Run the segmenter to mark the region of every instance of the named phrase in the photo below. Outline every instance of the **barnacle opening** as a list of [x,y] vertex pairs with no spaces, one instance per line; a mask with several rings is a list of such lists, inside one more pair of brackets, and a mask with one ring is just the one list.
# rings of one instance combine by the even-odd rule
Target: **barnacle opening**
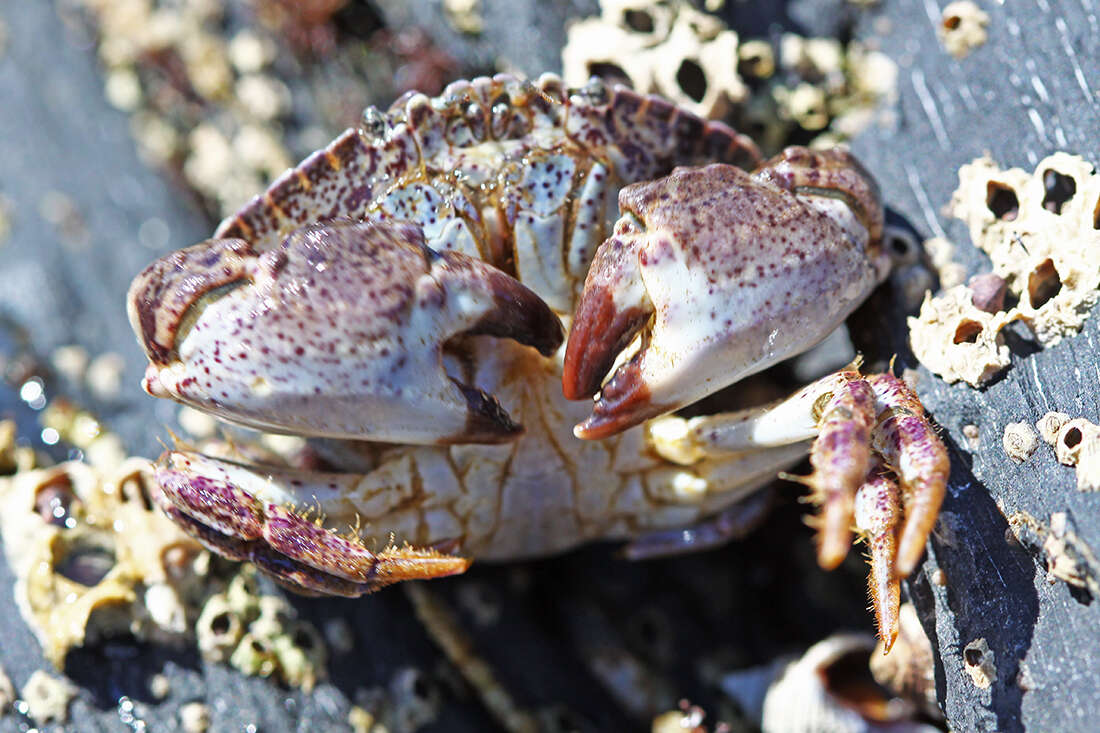
[[678,68],[676,76],[677,83],[685,94],[694,101],[698,103],[705,98],[707,91],[707,79],[701,66],[695,61],[691,59],[684,59]]
[[54,567],[58,574],[86,588],[92,588],[99,584],[115,566],[117,562],[113,547],[106,542],[98,542],[90,537],[77,537],[71,541],[59,543],[55,550]]
[[623,12],[623,23],[632,30],[641,33],[652,33],[655,28],[655,22],[651,14],[643,10],[637,9],[625,9]]
[[1077,189],[1076,182],[1072,177],[1061,173],[1053,169],[1048,169],[1043,172],[1043,179],[1045,194],[1042,203],[1043,208],[1060,215],[1063,207],[1075,194]]
[[976,321],[970,320],[962,320],[957,327],[953,340],[953,344],[970,343],[976,343],[979,336],[983,330],[983,326]]
[[629,75],[621,66],[610,61],[601,61],[597,62],[591,62],[586,65],[589,77],[598,77],[610,84],[621,84],[625,86],[632,86]]
[[1065,433],[1062,440],[1066,448],[1072,449],[1078,446],[1083,441],[1083,435],[1080,429],[1075,427],[1070,427]]
[[1033,309],[1039,309],[1059,293],[1062,286],[1061,278],[1051,258],[1047,258],[1035,268],[1028,278],[1028,289],[1029,301]]
[[991,180],[987,183],[986,200],[986,206],[995,217],[1003,221],[1014,221],[1019,214],[1019,199],[1014,189],[1006,184]]

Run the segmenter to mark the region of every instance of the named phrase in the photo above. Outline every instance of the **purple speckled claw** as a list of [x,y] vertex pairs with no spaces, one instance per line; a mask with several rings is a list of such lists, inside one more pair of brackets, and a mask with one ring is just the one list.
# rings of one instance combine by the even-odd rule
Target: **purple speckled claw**
[[238,423],[266,430],[319,436],[416,443],[490,443],[513,440],[522,430],[492,396],[445,371],[443,354],[450,340],[478,334],[507,337],[551,355],[564,337],[557,317],[537,295],[497,268],[454,252],[435,252],[426,246],[420,228],[407,222],[361,222],[339,221],[299,228],[274,250],[256,254],[243,240],[212,240],[157,260],[136,279],[129,293],[130,318],[150,360],[144,388],[155,396],[170,397]]
[[[751,174],[727,165],[677,169],[664,179],[627,186],[619,194],[622,215],[612,236],[602,244],[590,269],[569,336],[563,372],[563,390],[568,399],[581,399],[598,393],[591,416],[575,427],[578,438],[600,439],[684,405],[809,348],[832,332],[884,277],[889,265],[875,238],[881,231],[881,210],[874,185],[839,151],[818,154],[794,147]],[[606,373],[637,337],[639,348],[604,381]]]

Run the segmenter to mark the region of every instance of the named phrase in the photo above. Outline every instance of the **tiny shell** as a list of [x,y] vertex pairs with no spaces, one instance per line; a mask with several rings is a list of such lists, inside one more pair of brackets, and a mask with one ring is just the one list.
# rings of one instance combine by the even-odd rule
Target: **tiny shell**
[[988,644],[984,638],[978,638],[967,644],[963,651],[963,657],[964,667],[971,678],[975,686],[981,689],[988,689],[996,678],[995,653],[989,648]]
[[[779,663],[728,674],[721,681],[722,688],[735,699],[748,714],[760,711],[760,724],[764,733],[866,733],[880,731],[896,733],[931,733],[938,728],[913,721],[915,706],[901,698],[884,696],[872,677],[867,663],[875,647],[875,640],[866,634],[838,634],[815,644],[798,659],[788,664]],[[772,680],[764,694],[762,707],[755,700],[768,679]],[[854,663],[863,659],[865,664]]]
[[1044,441],[1050,445],[1054,445],[1057,439],[1057,435],[1061,428],[1067,421],[1071,419],[1071,416],[1065,413],[1051,411],[1045,414],[1040,420],[1036,422],[1036,428]]
[[960,0],[944,6],[940,25],[937,29],[937,33],[945,49],[956,59],[961,59],[968,55],[973,49],[984,44],[987,38],[986,27],[989,23],[989,16],[970,0]]
[[31,675],[19,694],[27,706],[26,714],[38,725],[44,725],[50,723],[65,723],[68,719],[68,706],[78,690],[67,678],[53,676],[42,670],[36,670]]
[[1003,446],[1007,454],[1016,462],[1026,461],[1038,447],[1038,437],[1030,425],[1025,422],[1008,423],[1004,428],[1003,441]]

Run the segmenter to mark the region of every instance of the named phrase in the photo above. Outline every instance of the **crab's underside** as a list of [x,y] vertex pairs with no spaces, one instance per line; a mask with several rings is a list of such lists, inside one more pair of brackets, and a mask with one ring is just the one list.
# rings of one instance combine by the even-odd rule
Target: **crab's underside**
[[[899,578],[913,571],[938,512],[948,469],[946,455],[912,390],[888,373],[862,377],[854,367],[818,380],[782,403],[758,409],[686,419],[668,413],[817,344],[884,279],[890,263],[881,246],[882,211],[874,181],[848,153],[791,148],[763,164],[750,140],[660,100],[600,84],[568,91],[551,75],[532,83],[501,76],[451,84],[439,98],[407,94],[386,113],[368,109],[361,123],[287,173],[202,243],[159,259],[136,278],[129,296],[130,317],[149,360],[145,389],[253,428],[315,437],[338,440],[343,471],[326,473],[244,462],[239,456],[174,449],[163,456],[158,474],[163,509],[214,550],[255,564],[298,591],[355,596],[403,579],[462,573],[471,557],[498,559],[553,553],[595,538],[632,538],[635,556],[721,541],[740,500],[810,452],[813,474],[803,479],[820,505],[819,561],[834,568],[847,554],[853,528],[866,537],[871,557],[871,586],[881,634],[889,642],[895,634]],[[391,538],[384,547],[369,547],[361,536]]]

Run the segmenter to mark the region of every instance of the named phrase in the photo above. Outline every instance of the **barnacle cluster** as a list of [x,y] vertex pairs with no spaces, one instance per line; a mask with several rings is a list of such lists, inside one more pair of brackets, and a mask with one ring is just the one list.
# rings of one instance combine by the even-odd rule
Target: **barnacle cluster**
[[275,678],[283,683],[310,691],[324,673],[327,651],[320,635],[312,624],[298,618],[295,610],[282,595],[260,593],[254,566],[243,566],[224,591],[210,596],[203,607],[195,627],[200,652],[207,661],[227,662],[245,674]]
[[1057,460],[1064,465],[1076,467],[1077,488],[1081,491],[1100,491],[1100,427],[1082,417],[1074,418],[1065,413],[1049,412],[1040,419],[1036,426],[1045,441],[1054,447]]
[[766,40],[740,38],[720,18],[699,10],[686,0],[601,0],[601,15],[577,21],[568,28],[568,41],[563,50],[563,77],[568,85],[581,86],[592,76],[629,83],[637,91],[660,94],[708,118],[730,117],[738,128],[753,135],[766,151],[782,147],[795,129],[821,134],[821,145],[831,145],[853,135],[869,123],[879,103],[894,96],[897,68],[887,56],[858,41],[845,45],[832,38],[805,38],[792,33],[784,34],[777,46]]
[[156,0],[126,0],[117,3],[100,0],[73,0],[73,4],[92,18],[99,31],[98,57],[104,68],[106,99],[114,106],[131,114],[131,128],[143,159],[156,166],[174,169],[222,215],[235,209],[266,182],[290,165],[291,159],[275,127],[289,111],[291,99],[286,85],[268,71],[278,49],[271,35],[245,28],[227,41],[224,34],[225,10],[220,3],[200,2],[163,3]]
[[909,318],[910,340],[915,355],[925,366],[951,383],[961,380],[980,387],[1009,364],[1009,351],[1000,332],[1009,322],[1022,321],[1044,348],[1078,332],[1097,300],[1100,271],[1094,253],[1100,245],[1098,222],[1100,178],[1083,158],[1059,152],[1041,160],[1032,173],[1016,168],[1002,171],[989,157],[982,157],[959,169],[959,185],[950,202],[951,214],[967,223],[972,240],[991,257],[993,277],[951,287],[938,297],[927,295],[917,318]]
[[60,669],[69,650],[94,639],[124,633],[165,642],[181,641],[189,630],[189,617],[209,556],[148,502],[146,491],[152,476],[149,461],[134,458],[106,470],[75,461],[0,477],[0,526],[6,557],[16,576],[15,597],[21,612],[41,643],[46,657]]
[[696,9],[682,0],[601,0],[601,16],[580,20],[569,27],[567,43],[563,50],[563,77],[568,85],[582,86],[590,76],[608,76],[628,80],[635,90],[658,93],[704,117],[724,116],[732,104],[744,101],[748,91],[738,72],[738,35],[716,17]]

